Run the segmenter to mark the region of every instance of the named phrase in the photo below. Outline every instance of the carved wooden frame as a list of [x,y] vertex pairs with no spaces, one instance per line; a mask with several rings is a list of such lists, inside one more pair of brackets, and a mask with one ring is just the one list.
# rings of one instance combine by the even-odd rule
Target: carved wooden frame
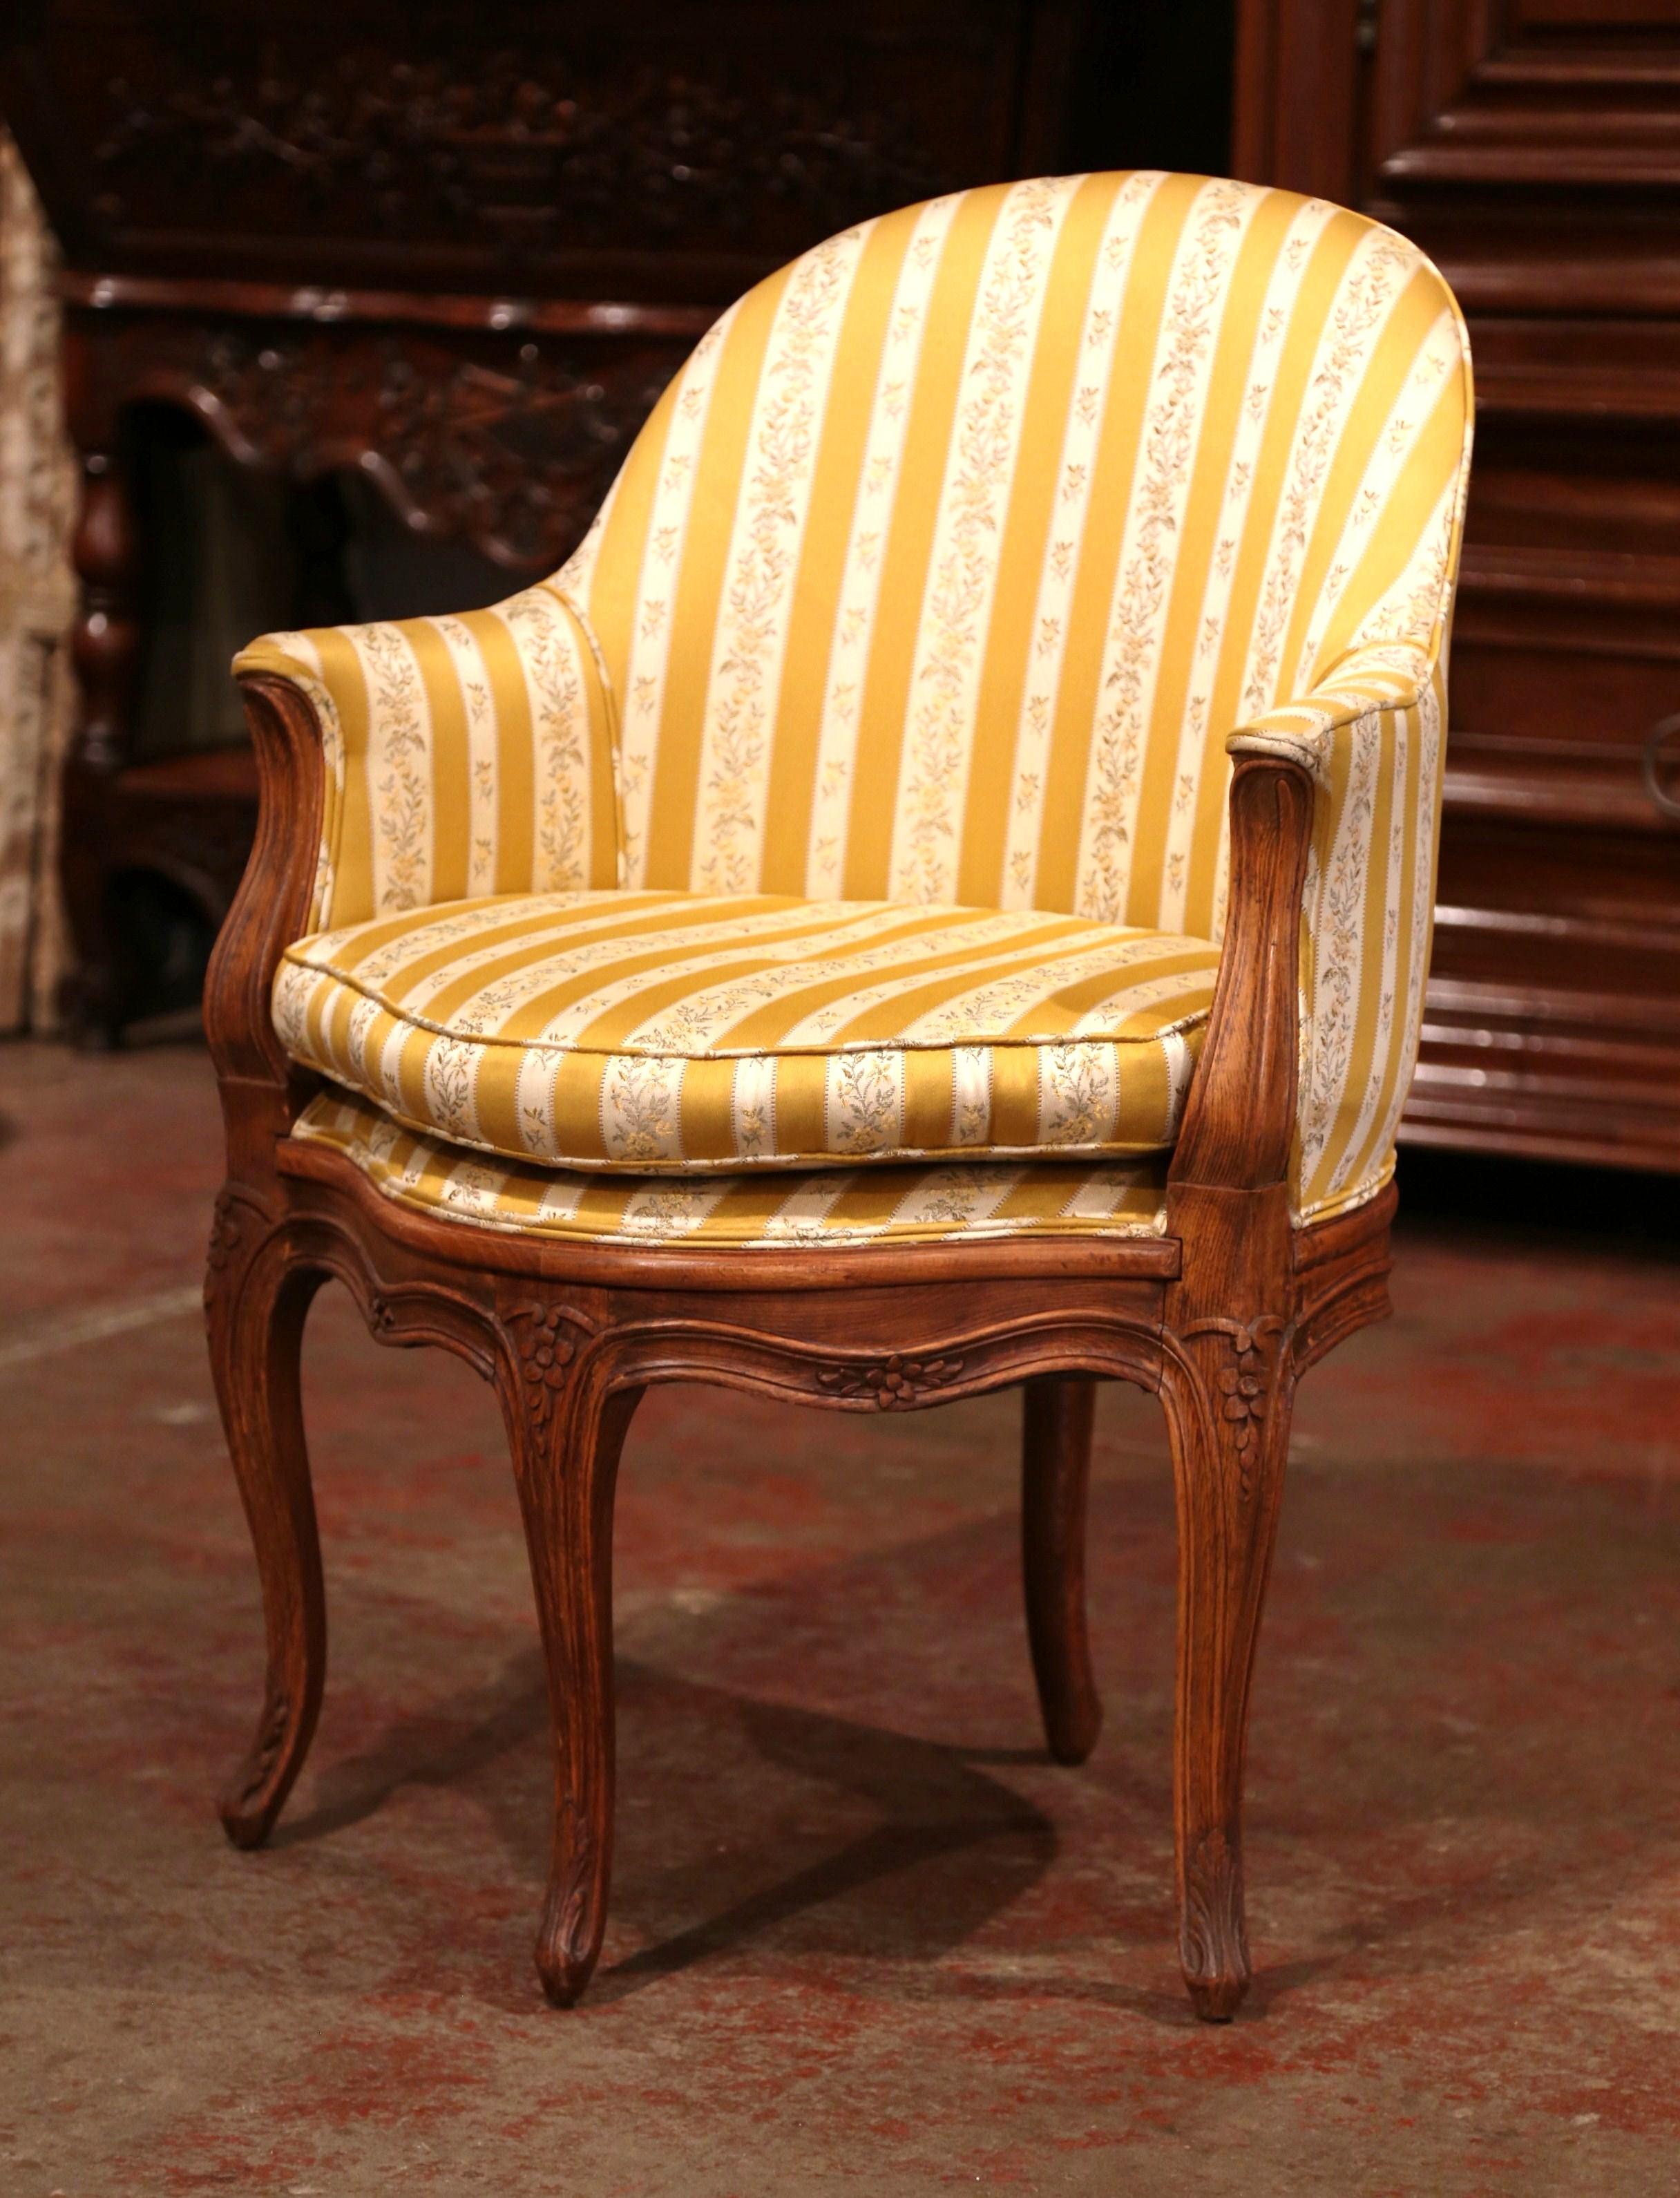
[[637,1400],[654,1382],[699,1379],[840,1410],[905,1410],[1024,1383],[1023,1572],[1031,1645],[1052,1753],[1082,1761],[1100,1724],[1083,1608],[1084,1503],[1095,1380],[1125,1379],[1158,1393],[1166,1411],[1177,1494],[1180,1564],[1175,1799],[1181,1962],[1196,2011],[1216,2021],[1233,2014],[1250,1978],[1244,1911],[1240,1797],[1250,1677],[1278,1509],[1294,1382],[1334,1342],[1384,1312],[1392,1191],[1322,1225],[1292,1230],[1286,1178],[1295,1111],[1300,905],[1313,805],[1306,772],[1281,759],[1244,759],[1232,777],[1230,913],[1208,1032],[1168,1177],[1166,1234],[1149,1238],[736,1250],[564,1244],[416,1215],[385,1201],[344,1157],[288,1136],[314,1080],[287,1059],[270,1020],[269,994],[282,949],[306,928],[323,789],[321,736],[307,699],[283,681],[259,675],[243,683],[263,790],[257,846],[210,970],[206,1015],[224,1103],[230,1163],[212,1230],[205,1297],[215,1380],[261,1573],[267,1637],[267,1689],[254,1742],[221,1804],[230,1837],[256,1846],[273,1824],[309,1747],[322,1695],[326,1637],[320,1559],[299,1403],[299,1354],[306,1305],[323,1278],[343,1280],[379,1340],[451,1348],[496,1387],[509,1432],[547,1662],[556,1778],[551,1869],[536,1961],[549,1997],[567,2005],[584,1989],[601,1947],[613,1822],[611,1540],[615,1465]]

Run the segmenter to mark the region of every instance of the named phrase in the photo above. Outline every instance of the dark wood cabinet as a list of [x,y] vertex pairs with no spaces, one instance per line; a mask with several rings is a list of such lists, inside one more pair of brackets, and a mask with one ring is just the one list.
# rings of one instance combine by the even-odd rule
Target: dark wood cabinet
[[610,11],[567,0],[448,8],[382,0],[296,0],[282,11],[206,0],[20,0],[0,20],[0,100],[64,250],[68,417],[85,479],[75,555],[84,601],[73,647],[85,704],[66,779],[65,888],[80,963],[75,1009],[85,1029],[115,1035],[133,1008],[119,886],[138,873],[166,877],[214,925],[225,911],[254,827],[254,779],[246,753],[138,758],[135,702],[148,643],[148,557],[124,423],[148,403],[185,409],[231,457],[305,481],[346,468],[372,480],[416,533],[476,544],[514,585],[558,564],[581,533],[656,393],[716,312],[760,275],[849,222],[949,188],[1057,166],[1068,143],[1083,0],[624,0]]
[[1454,285],[1471,324],[1478,392],[1478,442],[1456,629],[1437,939],[1421,1058],[1404,1134],[1412,1140],[1680,1170],[1680,8],[1655,0],[1241,0],[1235,164],[1239,173],[1322,193],[1373,212],[1423,245]]

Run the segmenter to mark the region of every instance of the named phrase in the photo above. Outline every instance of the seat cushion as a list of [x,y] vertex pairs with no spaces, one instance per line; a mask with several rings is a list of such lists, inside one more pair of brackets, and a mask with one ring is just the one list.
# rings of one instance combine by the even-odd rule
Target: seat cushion
[[314,935],[288,950],[274,988],[276,1026],[293,1057],[366,1096],[407,1126],[503,1156],[586,1169],[658,1172],[834,1166],[908,1159],[1132,1155],[1171,1144],[1211,998],[1219,950],[1207,942],[1043,913],[653,892],[577,892],[457,901]]
[[950,1164],[627,1178],[486,1158],[442,1140],[409,1132],[366,1101],[325,1092],[311,1101],[294,1127],[294,1138],[338,1151],[353,1162],[382,1195],[411,1211],[496,1230],[575,1242],[751,1248],[805,1245],[859,1246],[1028,1236],[1102,1237],[1160,1236],[1165,1225],[1165,1154],[1130,1161]]

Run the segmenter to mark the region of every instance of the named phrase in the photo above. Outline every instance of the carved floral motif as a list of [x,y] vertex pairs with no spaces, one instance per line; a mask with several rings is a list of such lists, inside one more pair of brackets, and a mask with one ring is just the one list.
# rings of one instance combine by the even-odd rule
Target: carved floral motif
[[204,1291],[205,1301],[207,1308],[220,1287],[222,1277],[241,1239],[237,1202],[225,1188],[218,1194],[207,1250]]
[[1241,1491],[1245,1498],[1252,1492],[1253,1472],[1264,1431],[1264,1423],[1274,1406],[1280,1369],[1294,1341],[1295,1326],[1278,1316],[1267,1314],[1241,1320],[1214,1317],[1189,1324],[1183,1332],[1187,1339],[1206,1334],[1224,1338],[1230,1360],[1215,1374],[1213,1408],[1225,1427],[1238,1462]]
[[562,1307],[532,1304],[514,1308],[509,1315],[535,1426],[543,1432],[550,1422],[556,1397],[566,1383],[567,1371],[575,1356],[576,1344],[565,1329],[574,1323]]
[[925,1360],[904,1358],[896,1353],[868,1366],[828,1369],[818,1374],[819,1387],[834,1395],[846,1397],[871,1394],[879,1410],[909,1408],[921,1400],[923,1391],[948,1385],[962,1369],[962,1357],[945,1357]]

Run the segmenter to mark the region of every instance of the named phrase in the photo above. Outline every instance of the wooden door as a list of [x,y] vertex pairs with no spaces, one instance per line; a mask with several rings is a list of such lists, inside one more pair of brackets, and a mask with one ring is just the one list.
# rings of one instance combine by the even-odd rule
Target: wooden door
[[1235,157],[1236,172],[1355,203],[1414,237],[1442,267],[1470,319],[1478,395],[1477,451],[1456,631],[1438,930],[1421,1062],[1403,1133],[1410,1139],[1680,1170],[1680,731],[1660,730],[1680,709],[1680,0],[1241,0]]

